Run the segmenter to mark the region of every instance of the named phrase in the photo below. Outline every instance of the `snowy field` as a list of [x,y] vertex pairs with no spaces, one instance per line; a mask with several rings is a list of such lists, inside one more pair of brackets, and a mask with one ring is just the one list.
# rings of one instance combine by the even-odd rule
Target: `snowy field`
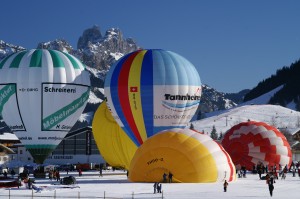
[[[257,199],[270,197],[268,190],[268,187],[264,180],[259,180],[257,175],[248,173],[246,178],[238,178],[236,182],[230,182],[227,193],[223,192],[223,188],[222,183],[174,183],[170,184],[166,183],[162,185],[163,194],[153,194],[153,183],[132,183],[128,181],[125,172],[115,171],[103,171],[103,177],[99,177],[99,173],[91,171],[92,172],[84,172],[82,177],[78,177],[77,172],[69,172],[69,175],[63,172],[61,174],[62,177],[72,175],[76,177],[77,183],[74,187],[61,185],[55,185],[54,182],[47,179],[37,179],[35,185],[43,190],[38,192],[24,188],[26,187],[14,188],[4,188],[0,189],[0,198],[9,198],[10,193],[12,199],[29,198],[57,198],[116,198],[114,199],[123,198],[154,198],[177,199],[190,199],[203,198],[207,199],[214,198],[230,199],[235,198],[253,198]],[[290,172],[284,180],[276,180],[275,187],[273,194],[273,198],[279,198],[298,199],[300,195],[300,178],[297,176],[293,178]]]

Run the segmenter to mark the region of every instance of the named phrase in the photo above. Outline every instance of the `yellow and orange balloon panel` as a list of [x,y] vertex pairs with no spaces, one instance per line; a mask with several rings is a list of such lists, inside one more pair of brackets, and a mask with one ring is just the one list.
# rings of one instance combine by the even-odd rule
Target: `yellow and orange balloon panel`
[[95,113],[92,125],[94,138],[96,142],[98,148],[105,161],[112,166],[119,166],[123,167],[128,170],[132,158],[134,154],[137,149],[137,147],[134,143],[122,129],[117,123],[113,117],[105,101],[103,101],[101,105],[100,105]]
[[213,140],[207,135],[202,134],[190,129],[183,129],[175,128],[173,129],[163,131],[147,139],[137,150],[131,162],[129,172],[129,179],[134,182],[158,182],[162,181],[164,173],[168,174],[170,171],[173,175],[173,182],[196,183],[220,182],[224,180],[231,181],[236,180],[235,171],[235,167],[230,157],[223,148],[223,147]]

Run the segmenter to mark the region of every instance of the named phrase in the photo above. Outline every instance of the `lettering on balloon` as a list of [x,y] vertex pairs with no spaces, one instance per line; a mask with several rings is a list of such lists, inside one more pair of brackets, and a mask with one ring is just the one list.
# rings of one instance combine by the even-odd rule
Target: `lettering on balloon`
[[62,93],[60,92],[69,93],[76,93],[76,88],[71,88],[73,89],[67,88],[61,88],[47,87],[48,86],[44,87],[44,92],[57,92]]
[[162,158],[157,158],[153,159],[147,162],[148,165],[159,162],[163,162],[165,160]]
[[37,88],[19,88],[18,91],[21,92],[26,92],[24,91],[29,92],[37,92],[40,90]]
[[58,124],[57,126],[56,124],[56,129],[61,130],[70,130],[72,127],[71,126]]
[[[133,106],[135,110],[139,109],[137,108],[136,95],[135,93],[131,93],[133,101],[133,105],[135,106]],[[137,91],[136,90],[136,92],[137,92]]]
[[47,137],[43,136],[44,137],[38,137],[38,140],[63,140],[63,137],[51,136]]
[[190,94],[183,95],[179,95],[165,94],[165,100],[200,100],[201,98],[201,96],[199,95],[188,95]]
[[4,106],[4,105],[13,94],[15,94],[15,86],[13,85],[6,85],[1,89],[0,90],[0,116],[2,111],[2,110]]
[[24,136],[23,137],[19,137],[19,140],[32,140],[32,137]]
[[22,125],[12,125],[14,126],[10,125],[9,127],[12,131],[16,130],[20,130],[24,129],[24,126]]
[[162,105],[166,108],[170,109],[170,110],[178,112],[182,112],[193,109],[197,108],[200,102],[201,95],[199,94],[200,95],[195,94],[193,95],[185,94],[187,95],[182,95],[176,94],[178,95],[170,94],[164,94],[164,100],[162,101]]
[[43,120],[43,130],[49,130],[71,115],[77,111],[80,107],[84,105],[84,103],[88,100],[89,94],[89,89],[88,91],[82,94],[79,98],[75,100],[71,103],[50,115],[44,119]]
[[179,119],[191,119],[192,117],[192,115],[174,115],[168,114],[170,115],[154,115],[154,119],[173,119],[171,120],[176,119],[176,120]]

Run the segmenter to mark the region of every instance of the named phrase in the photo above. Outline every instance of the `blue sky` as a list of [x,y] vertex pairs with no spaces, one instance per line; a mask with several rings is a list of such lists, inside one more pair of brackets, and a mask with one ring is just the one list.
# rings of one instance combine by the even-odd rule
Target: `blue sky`
[[294,0],[225,0],[147,0],[69,0],[50,0],[46,1],[34,0],[8,0],[0,2],[1,9],[0,16],[1,21],[0,40],[27,48],[36,48],[38,43],[49,41],[59,38],[66,39],[76,50],[78,39],[86,29],[98,24],[103,35],[108,28],[120,28],[125,37],[133,37],[138,45],[146,49],[157,48],[173,51],[183,56],[193,63],[198,69],[202,82],[222,92],[237,92],[246,88],[253,88],[260,81],[274,74],[276,70],[289,65],[300,58],[300,15],[299,11],[300,1]]

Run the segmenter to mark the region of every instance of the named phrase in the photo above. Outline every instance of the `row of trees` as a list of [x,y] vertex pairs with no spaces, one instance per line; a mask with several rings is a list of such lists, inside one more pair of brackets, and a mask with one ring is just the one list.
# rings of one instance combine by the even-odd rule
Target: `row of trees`
[[290,67],[286,66],[276,71],[276,74],[262,81],[254,88],[246,94],[244,98],[244,102],[254,99],[280,86],[284,86],[270,99],[269,104],[278,104],[285,107],[289,103],[294,101],[297,106],[297,111],[300,110],[300,80],[299,75],[300,77],[300,59],[290,65]]

